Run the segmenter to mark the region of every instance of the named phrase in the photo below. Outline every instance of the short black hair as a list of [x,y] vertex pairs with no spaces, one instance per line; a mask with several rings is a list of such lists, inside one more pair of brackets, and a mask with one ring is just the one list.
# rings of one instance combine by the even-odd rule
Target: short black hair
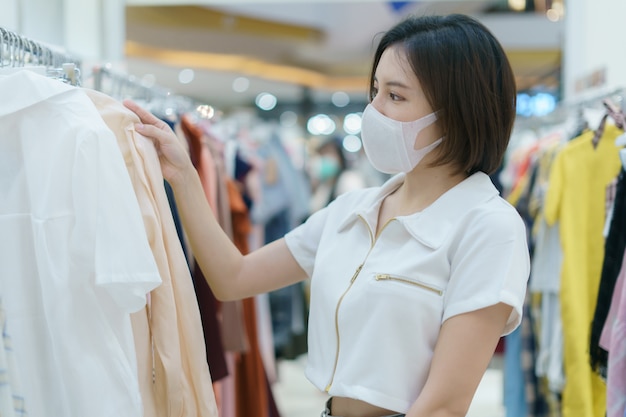
[[500,43],[484,25],[471,17],[459,14],[442,16],[410,16],[383,34],[375,53],[370,80],[370,99],[373,93],[375,72],[384,51],[391,46],[400,46],[419,81],[432,108],[440,111],[437,122],[447,137],[439,147],[438,156],[432,165],[452,163],[458,166],[459,171],[471,174],[480,171],[491,174],[499,167],[509,142],[516,112],[516,88],[514,75],[506,55]]

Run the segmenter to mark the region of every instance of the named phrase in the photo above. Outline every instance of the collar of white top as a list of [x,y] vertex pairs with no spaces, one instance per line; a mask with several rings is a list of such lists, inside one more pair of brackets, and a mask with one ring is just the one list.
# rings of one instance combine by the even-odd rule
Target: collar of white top
[[[499,194],[488,175],[478,171],[446,192],[427,208],[411,215],[397,217],[398,220],[414,238],[430,248],[435,249],[441,246],[450,230],[466,213],[483,203],[495,197]],[[360,202],[354,211],[348,214],[339,225],[338,231],[343,230],[361,217],[367,222],[372,231],[377,221],[379,208],[384,198],[396,189],[403,183],[405,174],[401,173],[394,176],[382,185],[378,193]]]

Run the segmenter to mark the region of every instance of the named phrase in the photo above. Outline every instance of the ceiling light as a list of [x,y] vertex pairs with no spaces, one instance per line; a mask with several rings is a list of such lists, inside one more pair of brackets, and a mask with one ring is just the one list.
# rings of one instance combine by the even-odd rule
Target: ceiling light
[[361,123],[362,119],[361,114],[357,113],[350,113],[345,116],[343,124],[343,129],[346,133],[351,134],[358,134],[361,130]]
[[291,127],[296,126],[298,117],[296,113],[292,111],[286,111],[281,114],[280,119],[280,124],[284,127]]
[[233,81],[232,85],[232,89],[236,92],[241,93],[247,91],[249,87],[250,83],[249,79],[245,77],[238,77]]
[[510,9],[516,11],[524,11],[526,7],[526,0],[508,0],[508,4]]
[[350,102],[350,98],[348,94],[342,91],[338,91],[338,92],[333,93],[331,99],[332,103],[337,107],[343,107],[347,106]]
[[342,141],[342,145],[345,150],[352,153],[355,153],[361,150],[362,146],[362,143],[360,138],[354,135],[346,135]]
[[551,8],[546,11],[546,15],[549,20],[553,22],[556,22],[560,20],[560,15],[558,11],[554,9]]
[[256,98],[255,102],[258,107],[263,110],[267,111],[272,110],[276,106],[277,102],[277,98],[273,95],[269,93],[260,93]]
[[328,115],[324,114],[318,114],[310,118],[307,123],[307,129],[310,134],[315,135],[331,135],[336,129],[336,125],[334,121]]
[[213,118],[215,114],[215,110],[212,106],[208,105],[199,105],[196,109],[197,112],[201,118],[207,119],[211,119]]
[[194,78],[195,74],[193,70],[188,68],[189,69],[185,69],[181,70],[178,76],[178,79],[181,84],[188,84],[192,82]]

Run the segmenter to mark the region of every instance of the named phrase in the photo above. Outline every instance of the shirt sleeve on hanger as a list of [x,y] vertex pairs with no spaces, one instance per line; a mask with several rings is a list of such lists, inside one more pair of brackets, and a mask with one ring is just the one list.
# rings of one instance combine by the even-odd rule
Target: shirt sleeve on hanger
[[73,188],[76,210],[85,213],[84,219],[91,217],[92,225],[85,222],[79,222],[74,242],[76,249],[89,240],[84,240],[85,235],[92,235],[93,243],[93,267],[95,284],[105,289],[122,308],[128,312],[136,312],[146,304],[146,294],[161,283],[157,267],[149,246],[140,211],[122,156],[112,133],[104,125],[92,131],[85,131],[79,145],[74,169]]

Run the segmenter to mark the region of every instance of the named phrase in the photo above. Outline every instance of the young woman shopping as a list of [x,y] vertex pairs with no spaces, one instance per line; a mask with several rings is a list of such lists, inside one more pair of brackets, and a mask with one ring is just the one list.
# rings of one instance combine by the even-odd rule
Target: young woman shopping
[[213,291],[221,299],[238,299],[270,291],[311,277],[307,379],[331,395],[322,416],[375,417],[385,416],[430,417],[465,416],[501,335],[511,332],[520,323],[529,269],[525,226],[516,211],[501,198],[487,175],[500,166],[515,118],[516,87],[512,71],[501,45],[481,23],[464,15],[409,17],[384,34],[375,53],[369,87],[371,100],[363,112],[362,139],[367,157],[377,170],[395,175],[381,187],[347,192],[282,238],[243,257],[216,223],[188,155],[168,126],[132,102],[124,102],[142,121],[136,130],[153,140],[160,154],[163,175],[172,186],[185,229],[199,263]]

